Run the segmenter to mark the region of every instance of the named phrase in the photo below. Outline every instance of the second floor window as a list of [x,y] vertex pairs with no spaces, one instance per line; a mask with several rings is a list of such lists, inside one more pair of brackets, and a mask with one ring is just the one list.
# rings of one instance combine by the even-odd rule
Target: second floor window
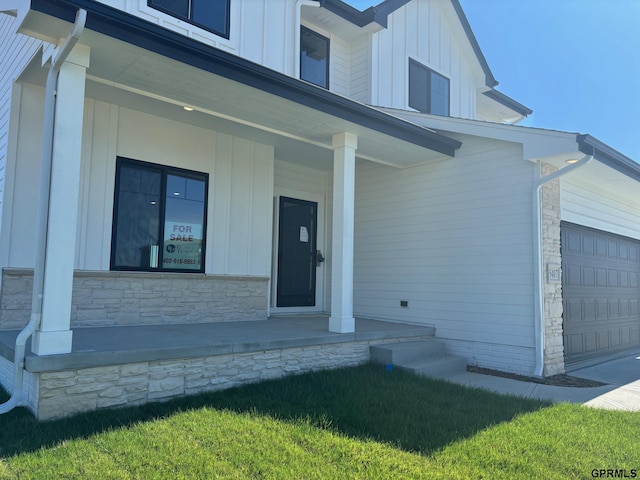
[[327,89],[329,88],[329,39],[303,26],[302,25],[300,39],[300,77],[301,79]]
[[175,17],[181,19],[229,39],[230,0],[148,0],[148,6],[157,9]]
[[427,67],[412,59],[409,59],[409,107],[413,108],[421,112],[445,116],[449,116],[449,104],[450,90],[449,79],[435,72]]

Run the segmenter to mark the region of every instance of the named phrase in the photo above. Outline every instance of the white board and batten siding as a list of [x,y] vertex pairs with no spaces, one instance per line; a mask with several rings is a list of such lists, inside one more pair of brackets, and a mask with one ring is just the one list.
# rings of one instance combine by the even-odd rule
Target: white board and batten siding
[[[83,135],[79,217],[77,230],[75,268],[82,270],[109,270],[116,158],[120,156],[142,161],[192,170],[209,174],[209,188],[207,226],[206,274],[270,276],[271,262],[272,203],[273,191],[273,147],[206,129],[184,124],[99,101],[86,98]],[[25,84],[21,112],[21,122],[31,122],[31,128],[22,127],[18,145],[20,160],[16,173],[16,181],[23,185],[37,185],[39,177],[39,142],[33,140],[35,128],[41,130],[43,88]],[[22,189],[14,192],[8,267],[33,267],[33,241],[37,206],[32,192]]]
[[295,35],[295,0],[247,0],[241,1],[235,0],[230,2],[230,16],[229,39],[225,38],[148,6],[146,0],[98,0],[100,2],[209,45],[234,54],[277,71],[292,75],[295,63],[295,52],[293,48]]
[[[453,159],[402,169],[395,169],[371,163],[359,163],[356,175],[355,250],[355,314],[360,316],[436,326],[437,337],[444,339],[451,351],[466,357],[471,364],[530,374],[534,364],[531,197],[532,165],[522,160],[522,146],[465,136],[463,146]],[[408,300],[408,307],[401,307],[401,300]]]
[[640,201],[637,196],[633,197],[612,189],[605,189],[599,186],[582,182],[569,176],[561,180],[561,220],[616,234],[640,240]]
[[15,154],[9,151],[16,149],[18,126],[20,115],[20,99],[22,92],[19,84],[14,83],[16,79],[41,46],[41,41],[16,33],[16,19],[10,15],[0,14],[0,62],[0,268],[8,263],[9,249],[9,233],[13,219],[10,212],[15,180],[14,170]]
[[[76,250],[83,256],[78,259],[77,268],[106,270],[109,266],[111,221],[116,156],[188,169],[209,174],[206,259],[205,271],[212,274],[249,275],[268,276],[270,269],[271,244],[270,240],[272,209],[270,199],[273,194],[273,147],[231,136],[99,102],[88,102],[87,109],[93,109],[94,128],[85,127],[85,141],[93,144],[91,160],[83,165],[92,171],[85,185],[92,185],[87,204],[92,211],[86,211],[83,220],[88,223],[95,219],[104,218],[107,224],[88,229]],[[107,128],[96,128],[95,121],[111,123]],[[93,183],[101,183],[95,189]]]
[[456,33],[444,9],[444,2],[437,0],[422,0],[411,2],[392,13],[388,19],[388,28],[374,34],[372,46],[372,93],[371,104],[378,106],[399,109],[408,109],[408,61],[412,58],[450,80],[450,115],[454,117],[475,119],[476,89],[484,85],[484,77],[463,52],[462,46],[468,40]]
[[[146,0],[98,0],[103,3],[209,45],[234,54],[251,61],[290,76],[298,77],[295,67],[298,53],[295,43],[297,26],[296,21],[296,0],[254,0],[234,1],[230,2],[230,30],[228,39],[203,29],[148,6]],[[330,90],[345,96],[349,95],[351,74],[349,65],[351,53],[351,45],[330,32],[313,25],[306,24],[309,28],[330,39]]]

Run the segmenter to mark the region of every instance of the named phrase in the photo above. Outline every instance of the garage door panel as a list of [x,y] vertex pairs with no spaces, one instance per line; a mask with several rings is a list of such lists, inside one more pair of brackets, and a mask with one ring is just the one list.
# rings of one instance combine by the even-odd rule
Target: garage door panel
[[595,268],[591,267],[584,267],[582,270],[582,286],[587,287],[594,287],[595,285]]
[[618,279],[618,283],[621,288],[628,288],[629,282],[629,272],[625,271],[619,271]]
[[597,319],[600,320],[606,320],[608,317],[608,303],[607,299],[604,299],[600,298],[596,300],[597,308]]
[[597,345],[597,336],[596,332],[586,332],[583,334],[584,344],[584,349],[586,353],[595,352],[598,350]]
[[608,302],[608,316],[607,320],[609,320],[609,321],[618,319],[620,316],[619,305],[619,301],[616,299],[609,299]]
[[608,345],[604,345],[605,350],[606,349],[614,349],[619,347],[622,345],[621,338],[621,333],[620,329],[616,329],[618,330],[613,330],[609,332],[608,339],[609,342]]
[[628,245],[625,243],[620,243],[619,246],[619,259],[622,260],[627,260],[629,257],[628,251],[629,249]]
[[580,234],[576,232],[567,232],[565,243],[566,243],[567,252],[582,253],[582,238]]
[[566,319],[570,319],[571,322],[578,322],[582,320],[582,301],[580,300],[573,299],[564,303],[563,311],[564,310],[563,314]]
[[563,307],[563,323],[565,346],[565,357],[567,361],[575,361],[608,353],[640,344],[640,241],[563,222],[561,232]]
[[[573,356],[582,354],[584,352],[583,341],[583,337],[580,333],[580,335],[571,335],[565,336],[565,351],[568,350],[569,355]],[[566,348],[568,344],[568,349]]]
[[595,321],[596,317],[597,305],[595,299],[582,300],[582,321]]
[[612,336],[609,331],[605,332],[601,331],[599,332],[598,333],[598,348],[601,350],[610,348],[613,344]]

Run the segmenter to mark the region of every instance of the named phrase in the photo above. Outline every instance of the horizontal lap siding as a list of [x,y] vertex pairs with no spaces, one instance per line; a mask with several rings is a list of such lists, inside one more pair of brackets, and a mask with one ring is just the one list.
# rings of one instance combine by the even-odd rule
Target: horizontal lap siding
[[[438,337],[461,341],[481,342],[527,348],[533,347],[533,311],[531,197],[532,165],[523,161],[520,147],[502,142],[465,139],[465,143],[454,159],[405,169],[395,169],[370,163],[359,164],[356,176],[355,307],[357,315],[435,325]],[[409,300],[408,308],[400,308],[400,300]]]
[[351,46],[351,59],[350,66],[351,70],[349,90],[351,98],[362,103],[371,104],[371,37],[368,35],[356,40]]
[[609,191],[605,191],[591,185],[582,184],[568,177],[561,182],[561,219],[565,221],[633,238],[640,239],[640,194],[633,198]]

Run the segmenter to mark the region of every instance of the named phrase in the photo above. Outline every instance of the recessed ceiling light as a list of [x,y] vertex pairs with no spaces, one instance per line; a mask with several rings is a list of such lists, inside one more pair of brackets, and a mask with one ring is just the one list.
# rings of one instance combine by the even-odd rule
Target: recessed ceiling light
[[194,108],[189,106],[183,106],[183,109],[186,111],[194,111]]
[[158,202],[154,201],[149,202],[152,204],[150,205],[156,205],[156,203]]
[[568,164],[574,164],[578,162],[578,159],[570,159],[565,162]]
[[174,192],[173,195],[176,196],[180,196],[180,192]]

